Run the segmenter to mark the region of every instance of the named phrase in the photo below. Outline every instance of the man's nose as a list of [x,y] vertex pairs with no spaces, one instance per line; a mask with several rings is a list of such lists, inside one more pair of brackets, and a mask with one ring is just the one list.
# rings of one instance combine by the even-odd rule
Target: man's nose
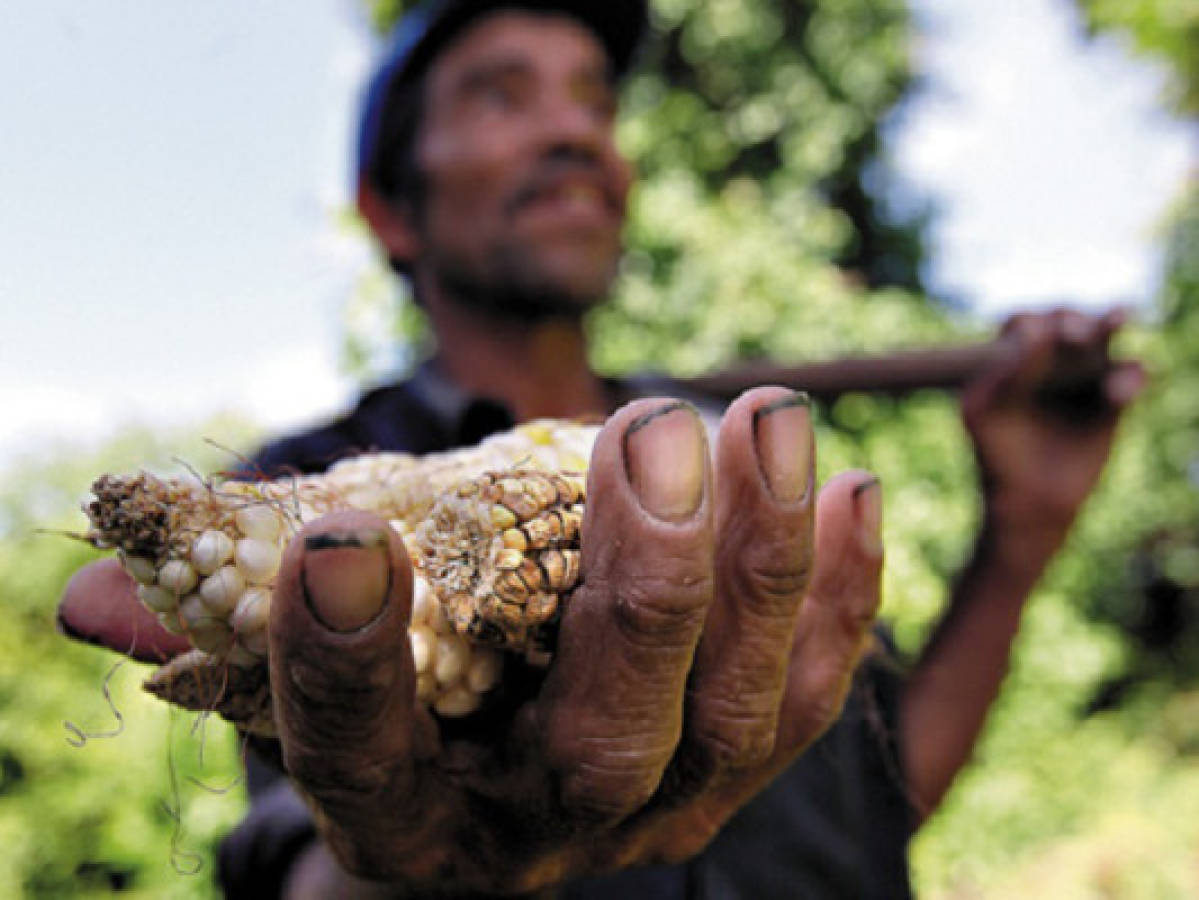
[[559,95],[546,99],[538,113],[539,134],[546,145],[569,147],[599,157],[608,141],[611,125],[606,118],[598,114],[594,107],[583,100],[569,95]]

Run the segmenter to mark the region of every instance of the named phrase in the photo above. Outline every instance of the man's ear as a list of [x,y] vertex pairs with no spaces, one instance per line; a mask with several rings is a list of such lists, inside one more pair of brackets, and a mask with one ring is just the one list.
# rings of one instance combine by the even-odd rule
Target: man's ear
[[357,202],[358,208],[389,257],[402,261],[415,259],[420,247],[420,238],[412,223],[410,212],[398,209],[377,193],[369,184],[362,182],[358,188]]

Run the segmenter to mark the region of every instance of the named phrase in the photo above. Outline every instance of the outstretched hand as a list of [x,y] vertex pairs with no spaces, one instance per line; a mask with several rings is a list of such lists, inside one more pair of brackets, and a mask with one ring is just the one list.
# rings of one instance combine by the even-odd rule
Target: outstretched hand
[[[701,850],[725,822],[835,720],[868,637],[880,596],[879,486],[864,472],[832,478],[817,498],[812,486],[814,454],[808,409],[786,390],[765,387],[742,396],[726,413],[712,457],[699,418],[685,405],[662,400],[640,400],[617,413],[601,431],[592,454],[583,537],[583,580],[564,609],[555,659],[540,687],[479,728],[446,727],[415,699],[415,675],[406,635],[412,597],[412,576],[403,542],[382,521],[361,513],[335,513],[307,526],[286,552],[273,600],[270,628],[271,680],[284,765],[313,810],[325,841],[342,868],[367,879],[412,888],[520,892],[592,872],[687,858]],[[111,583],[106,601],[83,574],[65,595],[59,615],[68,631],[126,650],[130,644],[89,630],[85,607],[123,602]]]

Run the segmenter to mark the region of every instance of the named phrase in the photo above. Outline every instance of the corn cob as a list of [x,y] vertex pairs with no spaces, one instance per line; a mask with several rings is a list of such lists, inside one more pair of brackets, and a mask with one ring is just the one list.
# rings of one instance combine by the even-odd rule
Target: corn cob
[[469,715],[501,679],[506,656],[517,654],[536,666],[548,664],[562,600],[579,581],[579,536],[585,496],[584,474],[597,427],[542,419],[488,439],[476,447],[418,458],[403,454],[370,454],[338,462],[324,474],[267,481],[164,479],[145,473],[132,476],[101,476],[92,487],[96,499],[84,507],[92,526],[86,538],[98,547],[116,548],[125,570],[138,582],[137,595],[169,631],[187,636],[195,649],[160,668],[145,684],[150,692],[192,710],[215,710],[251,733],[274,734],[267,670],[267,630],[272,590],[285,543],[301,525],[325,513],[351,507],[384,516],[403,537],[416,574],[409,639],[417,674],[417,696],[442,717]]

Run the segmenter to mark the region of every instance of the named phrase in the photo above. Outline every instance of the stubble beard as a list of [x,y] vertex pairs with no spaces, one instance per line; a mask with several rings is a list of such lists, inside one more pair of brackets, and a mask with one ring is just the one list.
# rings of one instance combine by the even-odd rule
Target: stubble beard
[[567,318],[578,319],[607,298],[616,273],[619,254],[615,252],[607,265],[596,264],[593,271],[569,277],[553,272],[532,254],[523,249],[509,245],[492,248],[483,264],[469,260],[455,253],[442,250],[431,254],[431,270],[446,293],[459,307],[490,319],[532,325],[545,320]]

